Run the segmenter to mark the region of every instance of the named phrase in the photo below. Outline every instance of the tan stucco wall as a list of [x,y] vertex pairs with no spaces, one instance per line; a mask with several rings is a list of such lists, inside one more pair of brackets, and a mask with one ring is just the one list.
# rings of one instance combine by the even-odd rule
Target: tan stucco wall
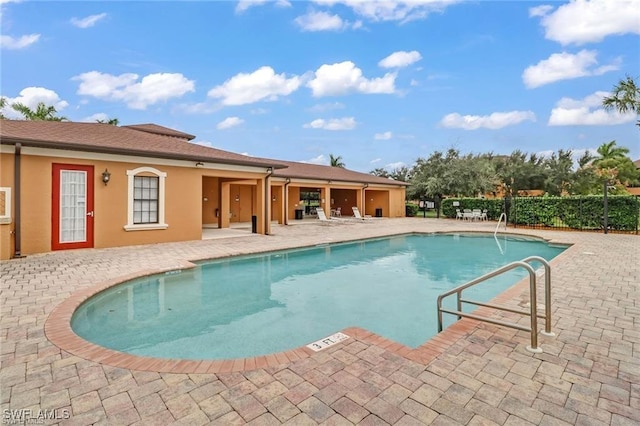
[[[94,247],[99,248],[202,239],[202,223],[216,223],[215,212],[220,200],[220,179],[249,180],[253,185],[238,185],[246,202],[239,219],[250,222],[252,214],[260,215],[265,213],[265,207],[256,208],[258,202],[264,203],[264,198],[259,193],[262,187],[256,184],[264,181],[264,175],[257,173],[223,170],[205,170],[174,166],[153,166],[146,164],[27,155],[23,153],[21,162],[22,176],[21,207],[22,228],[21,248],[24,255],[51,251],[52,237],[52,164],[76,164],[94,167]],[[167,174],[165,182],[165,221],[168,229],[126,231],[128,200],[128,185],[127,170],[132,170],[141,167],[152,167]],[[13,253],[13,237],[11,233],[12,225],[0,225],[0,256],[4,259],[10,258]],[[1,158],[0,186],[13,187],[13,154],[3,154]],[[106,168],[111,174],[111,181],[105,186],[101,180],[101,174]],[[265,232],[266,226],[258,220],[258,232]],[[227,203],[233,205],[233,201]]]
[[367,189],[365,192],[365,211],[360,213],[368,215],[374,216],[377,208],[382,209],[382,217],[389,217],[390,210],[389,205],[389,191],[373,190]]
[[347,189],[337,188],[335,189],[331,189],[330,194],[331,197],[329,201],[330,207],[331,209],[335,209],[340,208],[342,216],[353,216],[352,207],[358,206],[357,200],[357,196],[358,190],[354,189]]
[[[164,230],[125,231],[124,227],[127,223],[127,171],[139,168],[140,164],[106,162],[32,156],[22,156],[22,249],[23,255],[51,251],[51,236],[52,163],[94,165],[94,247],[99,248],[196,239],[201,239],[201,176],[188,169],[176,167],[156,167],[157,170],[167,173],[165,192],[165,221],[169,226]],[[111,179],[107,186],[101,182],[101,174],[107,168],[111,174]]]
[[202,198],[202,220],[203,224],[218,224],[218,221],[220,209],[220,194],[219,179],[216,177],[203,177]]
[[300,199],[300,187],[290,185],[286,188],[288,188],[288,210],[287,208],[288,220],[290,221],[295,219],[295,210],[301,207],[299,203]]
[[[0,259],[5,260],[13,256],[14,250],[14,245],[13,230],[15,229],[14,212],[14,204],[11,200],[12,207],[11,210],[11,223],[0,224]],[[12,199],[14,195],[14,185],[13,181],[14,167],[14,158],[13,154],[2,154],[0,157],[0,187],[9,187],[12,191]]]
[[271,220],[276,221],[280,224],[284,223],[284,214],[283,207],[284,209],[283,185],[272,185],[270,193],[271,207]]

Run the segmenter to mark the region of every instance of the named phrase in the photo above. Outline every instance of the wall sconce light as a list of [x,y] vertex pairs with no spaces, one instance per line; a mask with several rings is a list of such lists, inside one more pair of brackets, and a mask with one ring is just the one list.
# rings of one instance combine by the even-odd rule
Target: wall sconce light
[[102,172],[102,181],[104,184],[106,186],[110,180],[111,173],[107,169],[104,170],[106,171]]
[[197,162],[195,166],[198,167],[203,167],[204,165],[204,163],[202,162]]
[[235,201],[238,202],[239,202],[240,198],[239,195],[236,195],[235,197]]
[[276,202],[276,196],[273,196],[272,199],[273,202]]

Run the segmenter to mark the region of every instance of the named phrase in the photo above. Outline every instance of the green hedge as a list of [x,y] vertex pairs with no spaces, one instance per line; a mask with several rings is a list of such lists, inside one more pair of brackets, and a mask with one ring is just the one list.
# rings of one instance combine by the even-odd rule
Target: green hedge
[[[567,196],[565,197],[519,197],[510,199],[509,223],[517,225],[534,226],[561,227],[575,229],[603,229],[604,208],[602,196]],[[631,231],[638,229],[640,198],[632,196],[608,196],[608,223],[613,229]],[[442,201],[442,212],[445,217],[456,218],[456,209],[486,209],[488,218],[495,221],[504,210],[505,199],[453,198],[449,198]],[[458,202],[460,206],[453,206],[454,201]]]
[[419,210],[419,206],[415,204],[406,203],[405,208],[405,213],[406,217],[415,217],[417,214]]

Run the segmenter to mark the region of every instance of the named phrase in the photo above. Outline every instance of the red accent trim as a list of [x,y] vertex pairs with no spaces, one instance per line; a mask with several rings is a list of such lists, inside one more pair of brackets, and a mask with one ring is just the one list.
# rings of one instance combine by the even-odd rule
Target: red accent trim
[[94,212],[94,167],[90,166],[69,164],[53,164],[52,165],[52,212],[51,216],[52,220],[52,250],[58,250],[82,248],[94,248],[94,216],[86,216],[86,241],[81,242],[65,243],[60,243],[60,176],[62,171],[69,170],[86,172],[87,180],[86,182],[87,196],[86,202],[87,206],[87,212]]

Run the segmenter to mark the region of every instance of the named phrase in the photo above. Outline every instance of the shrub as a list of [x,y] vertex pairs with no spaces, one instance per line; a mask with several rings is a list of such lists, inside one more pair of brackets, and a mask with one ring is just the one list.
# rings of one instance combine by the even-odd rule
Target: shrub
[[417,205],[413,204],[406,204],[405,207],[405,211],[406,217],[413,217],[417,215],[419,208]]

